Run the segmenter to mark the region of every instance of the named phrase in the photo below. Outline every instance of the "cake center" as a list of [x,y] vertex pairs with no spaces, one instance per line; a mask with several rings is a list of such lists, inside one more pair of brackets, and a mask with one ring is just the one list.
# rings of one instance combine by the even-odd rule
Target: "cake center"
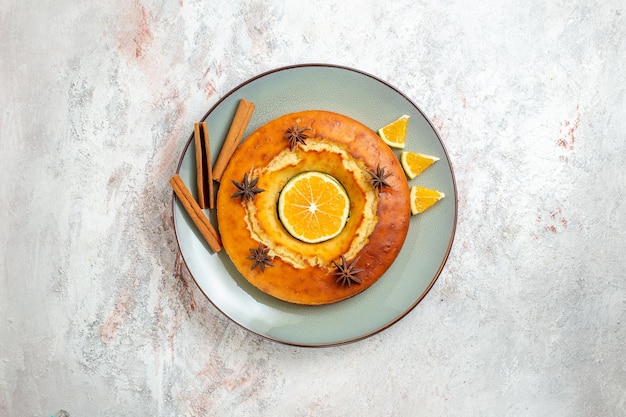
[[280,193],[278,201],[278,212],[280,221],[285,228],[294,238],[307,243],[317,243],[329,240],[341,233],[349,216],[350,208],[350,200],[344,188],[338,180],[326,173],[315,171],[307,171],[290,178]]

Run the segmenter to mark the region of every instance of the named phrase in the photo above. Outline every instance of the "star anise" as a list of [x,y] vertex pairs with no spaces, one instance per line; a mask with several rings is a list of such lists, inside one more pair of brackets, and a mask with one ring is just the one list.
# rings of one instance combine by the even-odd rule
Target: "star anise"
[[294,126],[287,129],[287,133],[283,137],[289,141],[290,149],[293,151],[296,147],[298,143],[304,145],[306,140],[309,136],[304,132],[312,130],[310,127],[299,127],[297,123]]
[[360,284],[363,281],[355,275],[364,270],[362,269],[356,269],[355,266],[359,259],[358,257],[349,265],[344,255],[341,255],[341,263],[333,262],[337,268],[337,272],[334,272],[333,275],[337,276],[336,282],[346,286],[350,287],[352,282]]
[[250,248],[249,250],[251,254],[247,259],[255,261],[253,262],[251,269],[253,269],[259,266],[262,273],[264,271],[266,266],[275,266],[271,262],[268,253],[270,248],[265,247],[261,242],[257,249]]
[[255,199],[255,195],[266,190],[264,190],[256,187],[258,182],[259,178],[249,181],[247,172],[244,175],[243,182],[241,183],[232,180],[232,183],[237,187],[238,191],[231,195],[231,198],[242,197],[242,201],[247,199],[251,200]]
[[391,186],[385,179],[392,175],[392,173],[385,173],[385,167],[380,167],[380,165],[377,165],[376,171],[366,170],[371,177],[368,181],[371,182],[372,186],[376,189],[381,190],[383,186]]

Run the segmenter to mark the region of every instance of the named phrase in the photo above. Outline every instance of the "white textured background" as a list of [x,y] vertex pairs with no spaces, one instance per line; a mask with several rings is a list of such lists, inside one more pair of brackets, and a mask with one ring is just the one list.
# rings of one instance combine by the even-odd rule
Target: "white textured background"
[[[338,0],[318,2],[280,1],[0,0],[0,416],[49,416],[64,408],[73,416],[624,416],[626,407],[626,5],[625,1],[416,1]],[[459,194],[459,215],[456,239],[449,261],[432,291],[416,309],[393,327],[358,343],[323,349],[290,348],[252,335],[222,316],[201,294],[181,261],[172,226],[170,179],[193,125],[220,97],[247,78],[279,66],[324,61],[358,68],[391,82],[421,107],[439,130],[454,164]]]

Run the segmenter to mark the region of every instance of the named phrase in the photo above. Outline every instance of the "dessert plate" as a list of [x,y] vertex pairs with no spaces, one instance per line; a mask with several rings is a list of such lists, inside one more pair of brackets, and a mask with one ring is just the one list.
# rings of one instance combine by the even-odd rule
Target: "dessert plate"
[[[456,187],[452,168],[445,148],[437,132],[423,113],[409,98],[385,81],[356,69],[326,64],[307,64],[279,68],[259,75],[243,83],[221,98],[205,115],[211,143],[211,154],[214,160],[220,150],[240,99],[244,98],[255,103],[256,107],[244,138],[267,122],[284,114],[302,110],[327,110],[347,115],[375,130],[405,114],[410,116],[405,150],[416,151],[438,156],[440,160],[415,179],[409,181],[409,185],[421,185],[444,192],[446,197],[427,211],[411,218],[408,236],[396,261],[372,287],[349,299],[333,304],[318,306],[301,306],[284,302],[267,295],[251,285],[240,275],[225,252],[213,253],[201,236],[177,199],[173,199],[174,226],[179,247],[186,265],[198,286],[216,308],[236,323],[252,332],[278,342],[300,346],[329,346],[360,340],[389,327],[407,314],[424,298],[439,276],[450,252],[456,227],[457,211]],[[178,173],[191,191],[195,191],[195,152],[191,135],[178,165]],[[216,213],[212,210],[204,210],[217,229]]]

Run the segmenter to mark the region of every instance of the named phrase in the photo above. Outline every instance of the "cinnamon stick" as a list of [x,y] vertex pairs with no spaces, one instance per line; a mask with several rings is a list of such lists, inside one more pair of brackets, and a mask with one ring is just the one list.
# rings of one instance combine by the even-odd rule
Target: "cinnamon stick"
[[189,215],[193,222],[214,252],[218,252],[223,248],[219,236],[198,204],[194,199],[190,192],[178,174],[175,174],[170,180],[169,182],[178,198],[185,210]]
[[194,139],[196,155],[197,181],[197,190],[198,196],[197,201],[201,209],[210,208],[214,208],[214,203],[213,180],[212,174],[210,146],[208,130],[207,126],[205,122],[194,123]]
[[230,159],[237,148],[244,134],[255,107],[254,103],[241,98],[236,112],[213,169],[213,178],[219,182],[224,171]]

